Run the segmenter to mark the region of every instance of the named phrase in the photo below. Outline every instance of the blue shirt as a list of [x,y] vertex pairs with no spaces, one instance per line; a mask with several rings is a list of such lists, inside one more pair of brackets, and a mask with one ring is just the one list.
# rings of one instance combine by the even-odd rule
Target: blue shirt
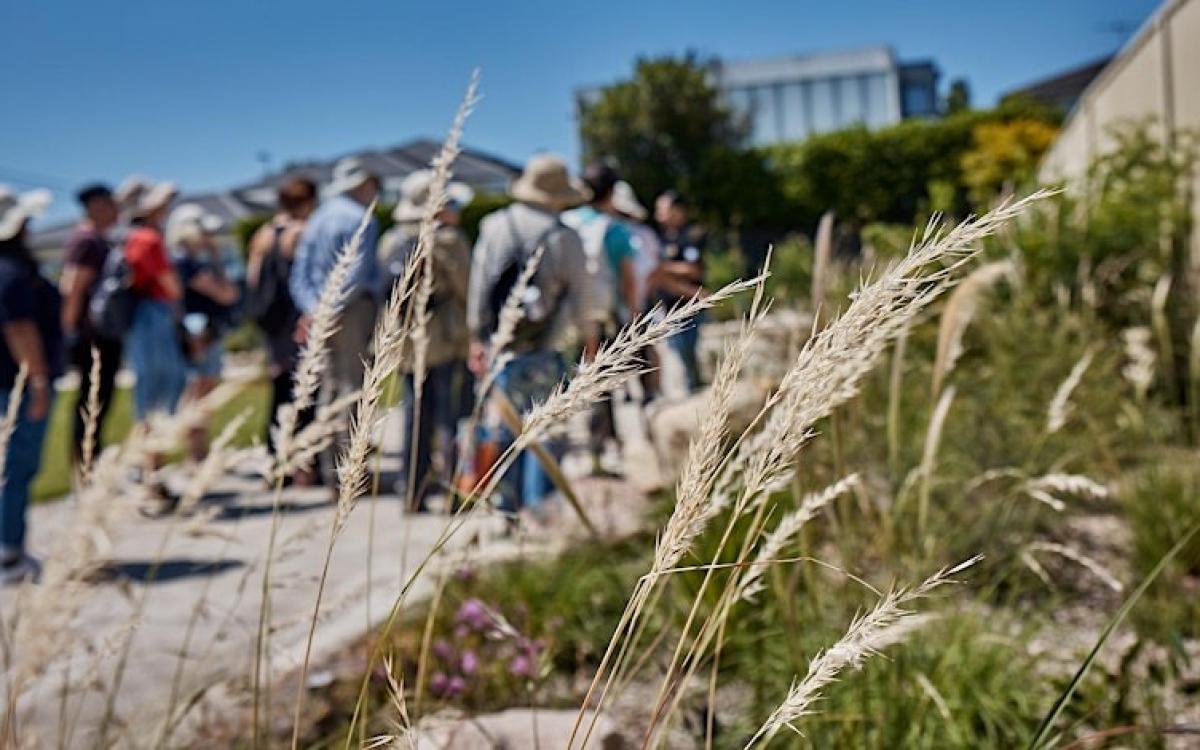
[[[325,201],[308,220],[297,245],[289,282],[289,289],[296,305],[304,314],[311,314],[316,308],[326,279],[342,247],[350,242],[362,219],[365,207],[345,195],[337,195]],[[378,228],[375,219],[371,216],[359,250],[359,257],[347,286],[348,295],[353,296],[364,292],[378,299],[381,289],[381,276],[376,255]]]
[[609,218],[603,239],[603,246],[605,257],[616,279],[620,278],[622,264],[626,260],[636,260],[637,252],[630,229],[626,223],[616,218],[607,217],[592,206],[586,205],[564,212],[564,222],[582,232],[582,227],[594,221]]

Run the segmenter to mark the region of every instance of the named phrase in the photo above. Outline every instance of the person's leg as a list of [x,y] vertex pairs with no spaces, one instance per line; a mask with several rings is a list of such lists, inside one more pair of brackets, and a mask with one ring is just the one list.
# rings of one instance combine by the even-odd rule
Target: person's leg
[[[73,427],[72,432],[73,443],[72,460],[78,465],[83,454],[83,445],[87,428],[86,410],[91,388],[91,376],[92,366],[89,342],[81,339],[68,353],[70,362],[75,368],[78,374],[78,387],[73,407],[72,416]],[[95,445],[91,454],[95,455]]]
[[[329,360],[319,397],[319,404],[329,404],[342,396],[361,388],[365,369],[364,359],[368,354],[375,323],[376,305],[371,296],[359,295],[348,301],[343,309],[338,330],[329,338]],[[320,474],[331,487],[336,486],[336,457],[348,440],[348,432],[343,430],[322,454],[318,461]]]
[[273,377],[271,383],[271,398],[265,436],[265,441],[269,453],[274,454],[273,427],[277,420],[280,407],[292,401],[292,375],[290,371],[280,368]]
[[693,393],[698,389],[700,384],[699,369],[696,350],[698,345],[699,327],[699,321],[694,319],[688,323],[684,329],[668,339],[668,344],[679,357],[683,366],[689,393]]
[[143,421],[148,415],[154,403],[153,367],[155,342],[151,328],[149,307],[151,303],[141,302],[136,307],[129,333],[126,339],[126,347],[135,376],[134,393],[134,407],[136,421]]
[[[0,513],[0,554],[1,562],[10,564],[20,560],[25,550],[26,518],[31,484],[40,467],[42,450],[48,419],[33,420],[28,418],[27,403],[22,403],[19,415],[7,447],[4,484],[0,494],[2,509]],[[7,409],[11,391],[2,391],[0,395],[0,410]]]
[[[538,351],[518,356],[512,364],[518,366],[513,379],[510,398],[520,413],[525,413],[535,404],[547,398],[560,381],[565,370],[562,359],[556,352]],[[521,502],[526,507],[536,507],[541,505],[545,497],[552,489],[550,478],[532,451],[527,451],[517,462],[523,469],[517,485],[521,490]],[[562,459],[564,448],[562,437],[555,436],[542,441],[543,445],[556,460]]]

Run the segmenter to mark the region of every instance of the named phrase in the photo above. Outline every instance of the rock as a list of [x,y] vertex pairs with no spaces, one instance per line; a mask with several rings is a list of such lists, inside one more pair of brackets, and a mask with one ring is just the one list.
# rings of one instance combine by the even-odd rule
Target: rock
[[[656,405],[648,415],[649,430],[660,464],[661,473],[669,478],[675,476],[681,468],[691,441],[699,427],[699,420],[705,411],[708,392],[707,388],[683,399]],[[734,386],[729,406],[729,416],[726,426],[730,434],[739,434],[747,428],[762,406],[771,388],[770,382],[763,380],[743,380]]]
[[[577,715],[576,710],[551,710],[511,709],[499,713],[473,717],[433,717],[422,722],[418,729],[418,747],[434,747],[446,750],[525,750],[529,748],[562,748],[567,746]],[[623,750],[630,746],[609,719],[603,718],[598,722],[589,746],[603,750]]]

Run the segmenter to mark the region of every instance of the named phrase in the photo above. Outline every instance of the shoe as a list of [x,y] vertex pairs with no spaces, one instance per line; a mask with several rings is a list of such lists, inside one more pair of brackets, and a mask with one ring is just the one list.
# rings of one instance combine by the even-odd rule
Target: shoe
[[6,586],[15,585],[27,581],[37,581],[41,571],[41,564],[37,559],[23,552],[19,556],[0,564],[0,585]]
[[173,514],[181,503],[181,497],[171,492],[163,484],[152,488],[152,495],[147,504],[142,506],[138,511],[145,517],[151,519],[159,519]]

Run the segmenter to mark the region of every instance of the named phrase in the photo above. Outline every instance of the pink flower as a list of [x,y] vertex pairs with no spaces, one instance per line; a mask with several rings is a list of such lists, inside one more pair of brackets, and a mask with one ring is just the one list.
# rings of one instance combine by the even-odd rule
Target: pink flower
[[449,678],[443,672],[435,672],[430,679],[430,689],[435,695],[443,696],[447,694],[449,683]]
[[464,601],[460,606],[456,616],[456,622],[476,631],[484,631],[493,624],[492,618],[484,604],[476,598],[471,598]]
[[450,677],[446,690],[447,697],[452,697],[460,695],[466,690],[466,681],[462,676],[455,675],[455,676]]
[[435,656],[444,662],[451,663],[455,660],[455,652],[452,646],[446,641],[442,639],[438,639],[433,644],[431,649]]
[[508,669],[511,674],[522,677],[532,677],[533,673],[533,660],[522,654],[513,658],[508,665]]
[[479,662],[477,655],[472,651],[466,651],[461,655],[460,666],[461,672],[465,675],[472,675],[478,670]]

